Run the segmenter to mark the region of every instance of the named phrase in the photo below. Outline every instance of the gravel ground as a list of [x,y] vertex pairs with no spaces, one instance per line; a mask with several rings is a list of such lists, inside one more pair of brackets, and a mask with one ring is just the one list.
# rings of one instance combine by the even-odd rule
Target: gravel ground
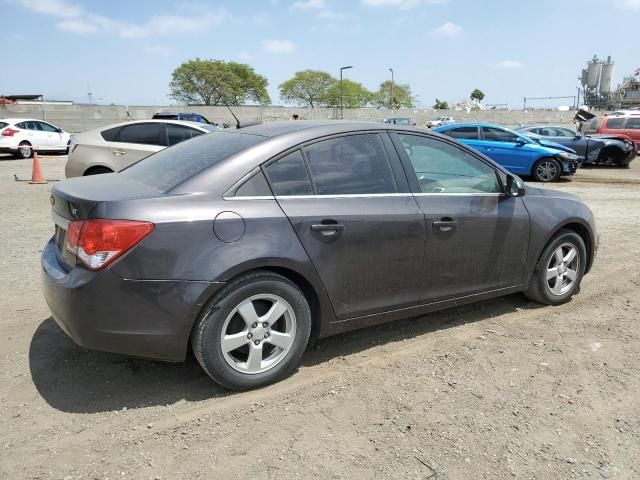
[[[192,358],[183,364],[165,364],[87,351],[74,345],[52,321],[39,287],[39,252],[52,231],[48,185],[30,185],[13,179],[30,176],[31,162],[0,157],[0,280],[4,287],[0,299],[0,377],[0,477],[10,479],[91,479],[318,478],[503,479],[640,478],[640,158],[628,170],[591,168],[552,187],[580,195],[595,212],[601,236],[600,250],[592,271],[584,280],[581,293],[563,307],[542,307],[516,295],[325,339],[307,352],[302,366],[286,381],[257,391],[239,394],[224,391],[205,376]],[[64,156],[42,158],[45,177],[63,179]]]

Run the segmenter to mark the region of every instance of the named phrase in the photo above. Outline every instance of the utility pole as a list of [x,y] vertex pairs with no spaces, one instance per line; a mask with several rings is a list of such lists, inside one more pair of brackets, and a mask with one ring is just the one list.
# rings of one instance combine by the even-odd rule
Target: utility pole
[[343,112],[343,70],[350,69],[354,67],[352,66],[343,66],[345,67],[340,67],[340,119],[344,119]]
[[390,101],[390,107],[392,110],[396,110],[394,108],[393,98],[394,80],[394,71],[392,68],[388,68],[391,73],[391,82]]

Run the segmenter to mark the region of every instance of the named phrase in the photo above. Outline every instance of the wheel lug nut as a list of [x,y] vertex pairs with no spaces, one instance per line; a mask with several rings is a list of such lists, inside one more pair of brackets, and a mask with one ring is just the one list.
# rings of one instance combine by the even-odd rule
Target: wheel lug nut
[[247,338],[250,339],[254,336],[253,335],[252,333],[248,333]]
[[263,322],[262,326],[265,328],[268,327],[268,323],[267,322]]
[[269,337],[269,333],[267,332],[265,332],[264,337],[264,338],[268,338]]
[[252,328],[256,328],[257,327],[257,323],[253,323],[252,326]]
[[254,343],[255,345],[259,345],[260,344],[260,340],[255,340]]

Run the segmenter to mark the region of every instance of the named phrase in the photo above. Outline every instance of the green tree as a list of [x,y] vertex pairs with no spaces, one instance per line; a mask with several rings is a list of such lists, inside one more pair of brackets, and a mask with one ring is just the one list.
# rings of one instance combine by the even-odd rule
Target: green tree
[[[373,94],[361,84],[347,79],[343,79],[342,84],[342,103],[345,108],[359,108],[365,106],[372,101]],[[327,95],[327,106],[336,108],[340,106],[340,98],[341,92],[340,83],[339,81],[330,86]]]
[[254,71],[249,65],[219,60],[204,60],[197,58],[183,63],[174,70],[170,84],[170,97],[190,104],[221,105],[225,103],[233,105],[238,105],[248,102],[255,102],[263,104],[271,103],[266,89],[268,85],[267,79]]
[[471,92],[470,97],[471,100],[476,100],[480,102],[481,101],[484,99],[485,95],[482,91],[476,88]]
[[435,101],[433,108],[437,110],[445,110],[449,109],[448,103],[445,101],[440,100],[436,98]]
[[295,73],[293,77],[279,85],[280,97],[285,101],[309,106],[312,108],[329,103],[329,92],[331,87],[338,81],[327,72],[315,70],[303,70]]
[[373,97],[373,102],[376,106],[394,109],[402,107],[409,108],[413,108],[415,99],[408,84],[391,83],[390,79],[381,83],[378,90]]

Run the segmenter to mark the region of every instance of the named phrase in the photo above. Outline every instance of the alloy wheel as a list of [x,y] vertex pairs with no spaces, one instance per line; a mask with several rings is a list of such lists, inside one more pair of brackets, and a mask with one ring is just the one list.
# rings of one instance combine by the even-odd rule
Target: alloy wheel
[[258,294],[250,297],[236,306],[226,318],[221,331],[221,347],[224,359],[234,370],[247,374],[256,374],[265,372],[273,368],[287,356],[294,342],[296,331],[296,318],[293,309],[289,303],[280,296],[271,294]]
[[558,171],[558,167],[556,163],[551,161],[543,161],[536,167],[536,171],[537,177],[544,181],[550,181],[556,178]]
[[546,277],[547,288],[551,294],[558,296],[563,295],[572,289],[578,276],[579,264],[579,259],[578,248],[571,243],[563,243],[555,250],[548,263]]

